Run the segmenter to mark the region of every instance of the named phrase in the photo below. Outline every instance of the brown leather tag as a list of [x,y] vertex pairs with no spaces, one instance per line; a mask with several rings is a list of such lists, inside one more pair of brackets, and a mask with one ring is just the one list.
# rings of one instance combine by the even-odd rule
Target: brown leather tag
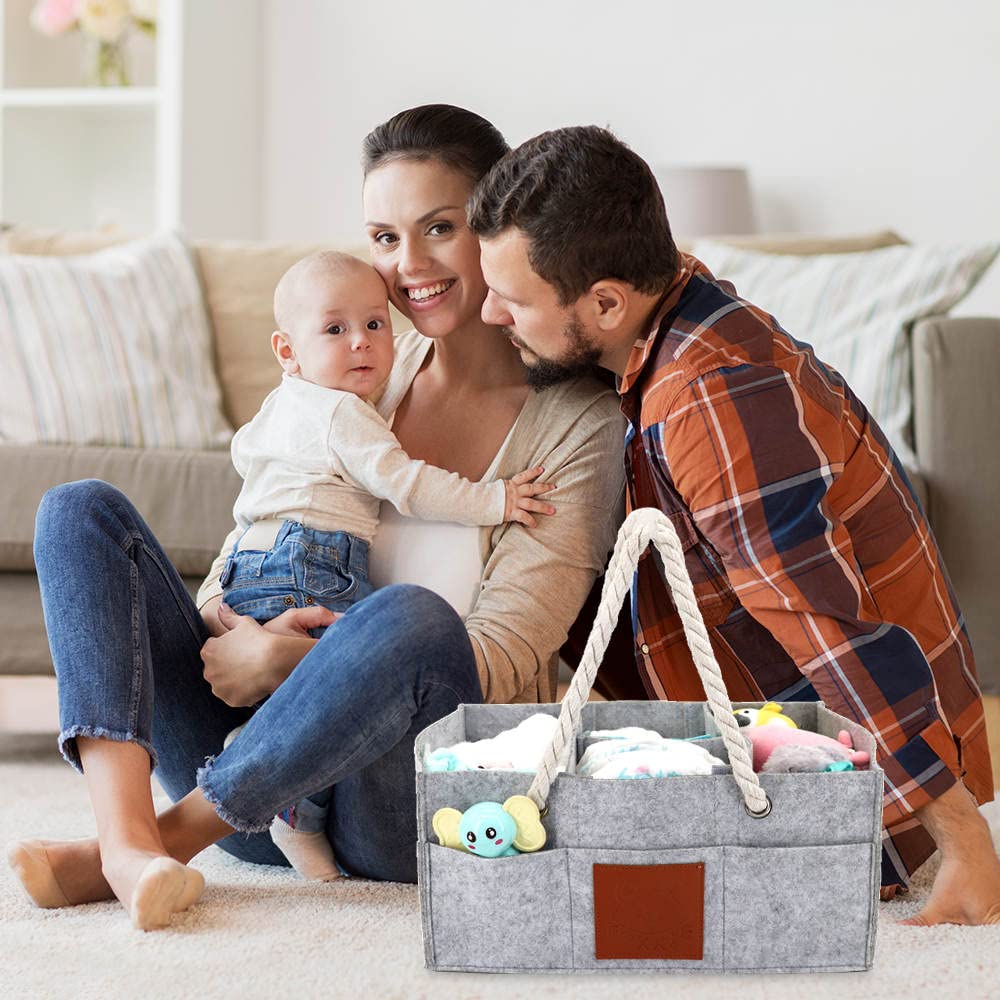
[[596,959],[670,959],[703,960],[704,885],[705,863],[638,865],[593,864],[595,955]]

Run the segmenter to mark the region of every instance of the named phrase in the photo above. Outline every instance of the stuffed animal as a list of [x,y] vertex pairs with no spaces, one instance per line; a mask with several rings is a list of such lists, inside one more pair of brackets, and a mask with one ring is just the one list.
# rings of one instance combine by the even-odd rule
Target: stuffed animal
[[850,751],[845,747],[840,746],[839,751],[827,746],[809,746],[798,744],[782,744],[774,749],[760,768],[761,772],[779,773],[822,772],[835,772],[855,769],[848,757]]
[[[865,751],[854,750],[850,736],[845,729],[839,732],[836,740],[814,732],[772,723],[764,726],[749,726],[743,729],[744,735],[751,740],[753,751],[753,766],[755,771],[776,770],[775,767],[765,768],[765,764],[777,748],[790,746],[820,748],[833,757],[824,758],[824,767],[798,769],[824,770],[829,763],[845,760],[855,767],[867,767],[871,756]],[[783,751],[786,762],[800,764],[802,759]]]
[[512,856],[524,852],[533,852],[543,848],[547,836],[541,822],[538,808],[528,796],[516,795],[509,798],[502,804],[491,801],[478,802],[463,812],[449,807],[437,810],[432,819],[432,827],[442,845],[489,858]]
[[777,702],[767,702],[760,709],[750,708],[737,709],[734,713],[740,726],[744,727],[751,726],[762,726],[774,723],[797,729],[796,723],[791,719],[783,714],[783,707]]

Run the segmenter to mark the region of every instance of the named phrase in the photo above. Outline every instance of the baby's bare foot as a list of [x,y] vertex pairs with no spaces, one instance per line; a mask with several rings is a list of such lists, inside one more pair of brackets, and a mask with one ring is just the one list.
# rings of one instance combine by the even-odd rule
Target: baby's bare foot
[[8,844],[6,854],[8,863],[18,877],[24,890],[35,905],[44,908],[54,908],[112,899],[114,894],[102,873],[100,853],[96,839],[72,841],[29,840]]

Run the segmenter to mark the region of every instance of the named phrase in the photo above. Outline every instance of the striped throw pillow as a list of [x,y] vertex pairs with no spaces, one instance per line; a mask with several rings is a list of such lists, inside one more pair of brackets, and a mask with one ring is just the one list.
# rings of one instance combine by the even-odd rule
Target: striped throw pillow
[[909,329],[917,319],[946,313],[969,292],[997,256],[1000,245],[919,247],[903,245],[859,253],[806,256],[784,256],[741,250],[710,241],[700,241],[692,250],[718,278],[733,282],[739,296],[770,312],[790,335],[811,345],[820,360],[838,370],[876,419],[905,467],[917,469],[912,436],[912,387]]
[[169,448],[224,448],[232,434],[221,410],[221,395],[213,367],[210,329],[199,280],[189,251],[178,235],[167,232],[86,255],[73,257],[0,255],[0,426],[0,442],[8,444],[66,444]]

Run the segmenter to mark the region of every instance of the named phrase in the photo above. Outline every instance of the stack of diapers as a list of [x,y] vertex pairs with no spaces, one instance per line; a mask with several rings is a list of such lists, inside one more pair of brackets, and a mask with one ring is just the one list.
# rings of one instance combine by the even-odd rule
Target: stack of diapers
[[595,730],[585,734],[585,739],[594,741],[585,750],[578,764],[577,774],[582,777],[605,778],[654,778],[693,775],[705,775],[728,772],[730,768],[725,762],[694,742],[664,737],[654,731],[634,727],[612,730]]

